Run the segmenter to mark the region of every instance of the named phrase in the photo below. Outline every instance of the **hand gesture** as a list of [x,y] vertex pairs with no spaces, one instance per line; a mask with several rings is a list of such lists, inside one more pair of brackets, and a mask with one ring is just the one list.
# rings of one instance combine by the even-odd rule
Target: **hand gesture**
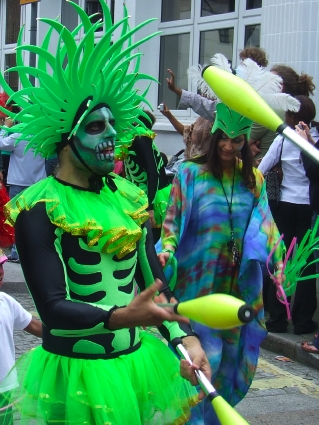
[[[196,337],[190,336],[183,338],[183,344],[187,351],[193,363],[191,366],[187,360],[181,360],[180,366],[180,370],[181,376],[190,381],[192,385],[199,385],[194,371],[200,369],[211,382],[211,376],[212,374],[210,365],[205,353],[201,346],[199,341]],[[198,396],[199,400],[202,400],[205,396],[204,390],[201,390]]]
[[156,303],[167,303],[167,300],[164,294],[156,295],[162,286],[162,281],[156,280],[153,284],[139,294],[131,301],[129,305],[123,308],[120,308],[114,311],[111,316],[108,323],[108,328],[111,330],[126,328],[130,328],[138,326],[144,327],[147,326],[161,326],[162,322],[166,320],[169,321],[175,321],[185,323],[189,322],[187,318],[174,313],[171,307],[163,308],[157,305]]
[[260,140],[259,140],[255,141],[256,142],[250,144],[249,146],[251,150],[253,157],[254,157],[261,152],[261,149],[259,148],[260,144]]
[[298,134],[306,140],[308,140],[310,143],[315,144],[315,142],[312,137],[308,125],[306,124],[302,121],[300,121],[298,125],[295,126],[295,129]]
[[160,263],[163,268],[164,268],[166,264],[169,259],[169,252],[162,252],[158,254],[158,258]]
[[159,111],[162,113],[161,114],[165,116],[166,117],[168,117],[171,113],[169,109],[164,102],[163,104],[162,102],[164,109]]
[[169,72],[170,76],[169,78],[166,78],[167,83],[169,90],[173,91],[174,92],[179,96],[181,96],[182,92],[182,91],[180,88],[176,87],[175,82],[175,76],[172,70],[168,69],[166,70]]

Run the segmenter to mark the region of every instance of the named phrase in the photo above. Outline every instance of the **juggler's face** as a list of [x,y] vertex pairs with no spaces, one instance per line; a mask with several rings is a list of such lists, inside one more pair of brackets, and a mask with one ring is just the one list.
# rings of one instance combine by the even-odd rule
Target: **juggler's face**
[[[84,161],[94,173],[103,176],[114,170],[114,151],[116,132],[114,128],[115,122],[114,118],[110,110],[106,107],[101,107],[88,114],[82,122],[74,138],[74,144],[77,150]],[[80,162],[73,153],[74,157],[74,161],[78,161],[80,167]]]

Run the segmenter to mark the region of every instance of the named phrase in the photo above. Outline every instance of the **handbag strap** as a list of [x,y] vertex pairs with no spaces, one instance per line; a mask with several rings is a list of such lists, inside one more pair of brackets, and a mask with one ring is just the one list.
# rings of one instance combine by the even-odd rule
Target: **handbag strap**
[[281,146],[280,155],[279,159],[278,164],[281,165],[281,160],[283,148],[284,138],[283,136]]

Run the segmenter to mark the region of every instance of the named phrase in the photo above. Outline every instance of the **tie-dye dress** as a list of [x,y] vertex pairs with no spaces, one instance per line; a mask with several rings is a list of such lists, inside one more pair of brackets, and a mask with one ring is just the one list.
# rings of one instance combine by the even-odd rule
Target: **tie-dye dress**
[[[258,170],[254,170],[256,178],[256,188],[251,191],[243,184],[240,172],[242,162],[237,162],[235,171],[232,207],[235,244],[239,251],[241,259],[240,270],[232,265],[232,254],[228,252],[227,243],[230,239],[230,223],[228,205],[222,186],[223,184],[228,201],[230,204],[234,169],[226,170],[221,182],[210,173],[204,170],[204,166],[191,162],[185,162],[181,166],[173,184],[169,203],[162,233],[162,246],[169,244],[175,247],[178,264],[177,283],[173,293],[182,301],[214,293],[223,293],[230,294],[243,300],[253,306],[256,312],[256,317],[252,322],[245,326],[226,331],[217,331],[196,323],[192,324],[195,331],[199,336],[211,365],[213,373],[212,383],[223,397],[234,406],[244,397],[250,386],[256,369],[260,344],[267,334],[264,324],[264,314],[262,300],[262,274],[268,254],[279,238],[279,233],[269,210],[265,186],[262,175]],[[202,405],[205,424],[219,424],[208,399]],[[284,245],[279,245],[273,257],[274,263],[282,259]],[[194,417],[192,424],[199,424],[203,421]]]

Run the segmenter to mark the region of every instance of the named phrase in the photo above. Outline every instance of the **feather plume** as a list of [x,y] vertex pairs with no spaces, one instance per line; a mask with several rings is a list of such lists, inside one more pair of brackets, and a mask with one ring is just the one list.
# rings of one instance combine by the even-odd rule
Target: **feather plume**
[[266,94],[270,94],[281,93],[282,89],[282,79],[280,76],[267,71],[265,71],[261,76],[260,74],[260,78],[256,80],[255,85],[254,83],[253,87],[261,96],[264,92]]
[[210,60],[212,65],[217,67],[223,70],[228,72],[232,72],[231,66],[228,60],[223,54],[219,53],[216,53]]
[[205,96],[209,98],[215,98],[216,96],[215,94],[202,77],[202,70],[207,66],[206,64],[202,66],[203,65],[198,64],[197,66],[191,66],[187,71],[188,78],[197,88],[200,91],[201,95]]
[[267,71],[264,70],[266,69],[259,66],[258,66],[256,62],[255,62],[249,58],[246,59],[240,63],[236,70],[236,74],[237,76],[245,81],[253,87],[255,87],[254,86],[258,80],[262,79],[264,75]]
[[268,103],[271,108],[275,110],[282,110],[286,111],[288,110],[292,112],[298,112],[300,108],[300,104],[298,100],[291,96],[285,93],[275,93],[277,94],[261,95],[265,101],[267,103]]

